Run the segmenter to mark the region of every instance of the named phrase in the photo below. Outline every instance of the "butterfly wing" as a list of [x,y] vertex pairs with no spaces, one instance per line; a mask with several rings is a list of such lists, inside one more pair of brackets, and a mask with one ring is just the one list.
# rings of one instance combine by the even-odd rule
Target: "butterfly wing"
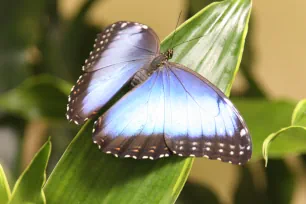
[[169,156],[171,152],[180,156],[187,156],[206,157],[210,159],[215,159],[236,164],[243,164],[249,160],[251,156],[251,140],[246,126],[237,110],[222,92],[200,75],[188,69],[181,65],[172,63],[167,63],[156,71],[142,84],[136,87],[122,98],[95,122],[93,133],[93,141],[99,145],[103,152],[113,154],[120,157],[132,157],[136,159],[155,159],[166,156]]
[[165,105],[165,138],[167,146],[172,152],[181,156],[187,156],[206,157],[210,159],[215,159],[235,164],[244,164],[251,158],[252,150],[251,138],[245,123],[236,108],[222,92],[202,76],[181,65],[168,62],[164,68],[166,71],[164,75]]
[[100,34],[98,36],[94,45],[94,49],[90,54],[83,67],[84,74],[80,76],[76,84],[72,89],[68,99],[69,101],[67,108],[67,119],[73,121],[77,124],[81,124],[88,118],[96,114],[98,110],[102,108],[131,78],[139,69],[149,65],[152,60],[159,52],[159,40],[154,31],[147,26],[138,23],[122,21],[115,23],[108,27]]
[[157,71],[152,74],[145,82],[139,85],[123,97],[95,122],[93,133],[93,139],[95,143],[97,143],[103,152],[115,155],[121,157],[131,157],[135,159],[155,159],[171,155],[167,147],[164,138],[164,102],[163,79],[161,72]]

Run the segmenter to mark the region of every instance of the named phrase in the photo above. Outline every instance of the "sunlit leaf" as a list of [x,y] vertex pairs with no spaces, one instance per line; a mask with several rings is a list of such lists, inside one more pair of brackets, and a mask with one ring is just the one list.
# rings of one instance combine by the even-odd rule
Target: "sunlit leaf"
[[301,101],[297,104],[297,105],[293,113],[292,120],[292,125],[294,125],[305,126],[306,128],[306,99]]
[[0,203],[7,203],[9,200],[11,196],[11,193],[9,185],[4,171],[1,165],[0,166]]
[[32,203],[39,204],[46,203],[45,195],[42,189],[44,183],[46,179],[46,173],[45,173],[47,165],[51,150],[51,142],[47,141],[45,144],[36,155],[30,164],[25,170],[19,178],[16,183],[13,190],[12,194],[12,198],[9,203],[9,204]]
[[[284,156],[286,154],[297,154],[306,152],[306,128],[305,123],[306,119],[305,110],[305,100],[299,102],[294,110],[291,121],[291,126],[285,125],[279,130],[270,134],[264,141],[262,147],[262,153],[267,165],[268,159],[268,155],[273,158],[278,157]],[[286,124],[290,124],[289,122]],[[273,123],[274,121],[270,122]]]

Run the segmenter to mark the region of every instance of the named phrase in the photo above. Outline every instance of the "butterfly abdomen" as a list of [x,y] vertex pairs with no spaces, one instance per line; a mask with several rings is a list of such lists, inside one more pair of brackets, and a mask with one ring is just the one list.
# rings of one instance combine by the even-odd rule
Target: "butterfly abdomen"
[[147,68],[143,68],[138,71],[136,73],[133,77],[131,81],[131,85],[134,87],[142,83],[147,80],[150,75],[150,70],[146,69]]

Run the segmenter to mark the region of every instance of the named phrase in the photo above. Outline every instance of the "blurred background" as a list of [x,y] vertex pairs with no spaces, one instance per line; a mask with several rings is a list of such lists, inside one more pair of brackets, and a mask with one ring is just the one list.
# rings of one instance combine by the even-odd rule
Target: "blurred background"
[[[114,21],[125,20],[141,22],[153,28],[162,40],[174,29],[180,12],[182,10],[181,23],[213,1],[209,0],[156,0],[152,1],[134,0],[123,1],[118,0],[0,0],[1,23],[0,32],[0,161],[12,185],[36,152],[48,137],[52,136],[53,149],[49,168],[50,172],[68,144],[79,129],[65,120],[65,111],[67,98],[65,94],[81,73],[81,68],[92,47],[96,34],[106,26]],[[232,90],[232,97],[252,97],[272,99],[284,99],[295,102],[306,97],[304,88],[306,72],[306,12],[305,14],[306,2],[299,0],[284,1],[268,0],[255,0],[253,4],[250,26],[241,68]],[[305,157],[291,156],[282,160],[270,160],[269,169],[265,169],[263,161],[254,162],[244,168],[203,159],[196,159],[189,179],[178,202],[191,203],[222,203],[226,204],[237,203],[288,203],[299,204],[306,203],[306,190]]]

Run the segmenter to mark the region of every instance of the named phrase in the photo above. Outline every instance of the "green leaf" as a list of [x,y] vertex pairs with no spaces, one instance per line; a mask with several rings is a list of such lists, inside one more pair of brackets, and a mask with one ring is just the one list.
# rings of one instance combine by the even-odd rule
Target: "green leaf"
[[292,114],[294,107],[294,103],[287,101],[268,101],[264,99],[235,99],[231,101],[233,101],[235,105],[238,109],[245,120],[251,134],[253,145],[252,161],[258,159],[262,157],[262,145],[267,136],[283,127],[287,126],[290,122],[290,118]]
[[47,141],[36,155],[30,164],[27,168],[22,174],[17,181],[13,189],[12,198],[9,203],[11,204],[30,203],[40,204],[41,203],[46,203],[45,196],[42,187],[45,182],[46,178],[46,173],[45,173],[50,154],[51,150],[51,142]]
[[[306,152],[306,128],[301,126],[291,126],[282,129],[276,132],[269,135],[264,141],[262,148],[262,153],[267,165],[268,159],[268,154],[270,158],[280,158],[289,153],[289,154],[304,153]],[[273,142],[273,146],[270,146],[272,142]]]
[[[286,125],[282,126],[283,128],[269,135],[264,141],[262,147],[262,153],[267,165],[268,159],[268,155],[273,158],[280,157],[284,156],[285,154],[292,153],[296,154],[297,153],[306,153],[306,144],[305,146],[306,138],[306,128],[305,123],[306,122],[305,115],[306,117],[305,111],[306,109],[305,104],[305,100],[301,100],[297,105],[293,113],[291,122],[291,126],[285,127]],[[273,142],[273,146],[270,146],[272,142]]]
[[306,128],[306,99],[302,100],[297,104],[297,105],[293,113],[292,120],[292,125],[305,126]]
[[9,185],[4,171],[1,165],[0,166],[0,203],[7,203],[9,200],[11,196],[11,193]]
[[[46,196],[49,203],[127,203],[173,203],[177,198],[187,178],[194,159],[174,157],[154,161],[123,159],[118,159],[100,152],[92,142],[91,137],[92,121],[88,121],[82,128],[69,146],[47,181],[45,188]],[[183,64],[201,73],[228,94],[241,59],[251,7],[251,0],[229,0],[212,4],[181,25],[178,29],[173,40],[173,45],[201,36],[202,37],[175,47],[173,61]],[[162,44],[162,50],[168,49],[172,38],[170,34]]]
[[18,87],[0,96],[0,108],[4,111],[19,115],[27,119],[34,119],[41,118],[55,120],[65,120],[65,115],[67,98],[70,88],[70,84],[68,84],[64,81],[54,77],[46,75],[39,76],[30,78]]

